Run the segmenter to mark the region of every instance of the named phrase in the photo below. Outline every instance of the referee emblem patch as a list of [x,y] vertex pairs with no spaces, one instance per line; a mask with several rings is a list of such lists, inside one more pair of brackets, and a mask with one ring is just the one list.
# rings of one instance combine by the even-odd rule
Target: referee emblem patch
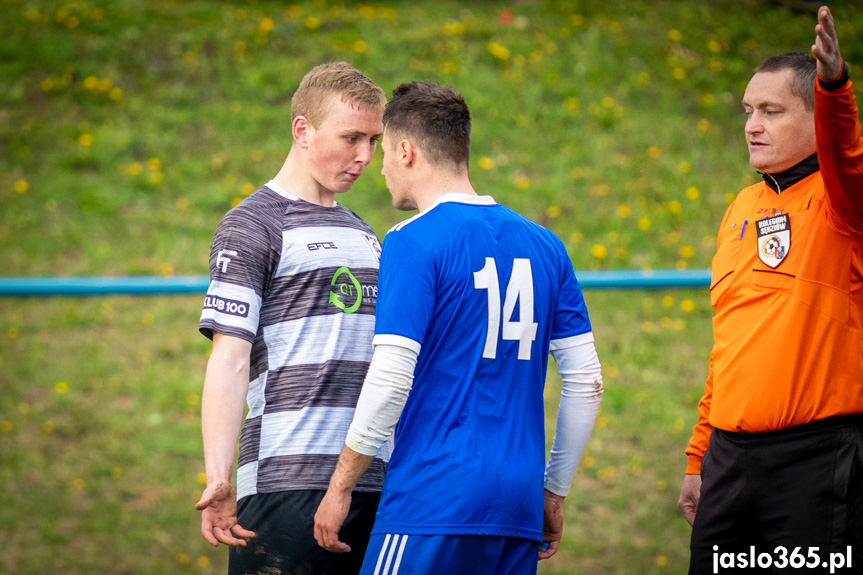
[[756,221],[758,254],[762,262],[772,268],[776,268],[787,256],[790,246],[790,222],[788,214],[780,214],[773,217]]

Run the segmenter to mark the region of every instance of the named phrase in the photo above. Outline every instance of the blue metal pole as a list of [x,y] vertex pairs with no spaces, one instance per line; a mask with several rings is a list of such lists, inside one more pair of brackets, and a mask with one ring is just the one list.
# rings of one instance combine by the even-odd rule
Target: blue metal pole
[[[42,297],[63,296],[146,295],[160,295],[205,293],[209,284],[209,276],[184,276],[162,277],[137,276],[97,277],[0,277],[0,297],[38,296]],[[710,270],[659,270],[649,271],[616,270],[612,271],[577,271],[576,275],[582,288],[587,289],[648,289],[698,287],[707,287],[710,281]]]

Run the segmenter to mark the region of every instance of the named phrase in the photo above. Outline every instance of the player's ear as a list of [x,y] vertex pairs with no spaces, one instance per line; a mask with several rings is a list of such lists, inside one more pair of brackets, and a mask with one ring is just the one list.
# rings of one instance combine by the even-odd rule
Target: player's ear
[[412,165],[415,159],[416,153],[416,149],[411,141],[404,139],[399,142],[397,149],[399,158],[406,167],[408,167]]
[[292,120],[292,135],[293,139],[300,147],[304,149],[308,148],[309,143],[308,141],[309,137],[314,131],[313,127],[305,116],[299,115]]

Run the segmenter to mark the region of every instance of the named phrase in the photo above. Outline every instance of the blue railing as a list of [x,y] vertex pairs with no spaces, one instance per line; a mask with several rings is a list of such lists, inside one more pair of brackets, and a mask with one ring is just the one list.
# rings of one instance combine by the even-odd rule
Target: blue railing
[[[0,297],[35,296],[47,297],[58,296],[150,295],[191,294],[205,293],[209,284],[209,276],[182,276],[162,277],[140,276],[104,276],[100,277],[0,277]],[[711,270],[658,270],[648,271],[617,270],[613,271],[579,271],[575,272],[583,289],[653,289],[709,286]]]

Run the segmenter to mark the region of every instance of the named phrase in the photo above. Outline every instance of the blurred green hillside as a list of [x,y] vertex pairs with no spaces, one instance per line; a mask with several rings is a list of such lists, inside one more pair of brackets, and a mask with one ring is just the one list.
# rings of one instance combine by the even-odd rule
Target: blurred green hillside
[[[815,14],[764,0],[662,1],[367,2],[187,1],[0,0],[0,251],[4,275],[151,275],[206,274],[209,243],[223,213],[277,172],[290,146],[290,98],[305,71],[324,61],[348,60],[389,92],[402,81],[428,79],[451,85],[464,95],[475,119],[470,173],[475,187],[554,231],[564,240],[577,270],[707,268],[722,212],[739,189],[759,178],[747,163],[740,98],[753,68],[770,54],[808,50],[814,39]],[[196,332],[202,298],[0,299],[0,536],[8,544],[0,560],[0,573],[224,573],[227,552],[209,548],[198,533],[199,516],[192,508],[202,487],[199,401],[209,343]],[[655,292],[587,292],[607,389],[597,428],[567,503],[567,525],[560,554],[540,567],[540,573],[684,573],[688,556],[688,527],[675,509],[685,447],[706,373],[711,318],[706,289]],[[390,226],[412,214],[392,210],[377,157],[350,193],[339,198],[384,235]],[[863,10],[848,2],[832,2],[840,40],[853,79],[863,78]],[[559,381],[552,368],[548,386],[550,433]]]

